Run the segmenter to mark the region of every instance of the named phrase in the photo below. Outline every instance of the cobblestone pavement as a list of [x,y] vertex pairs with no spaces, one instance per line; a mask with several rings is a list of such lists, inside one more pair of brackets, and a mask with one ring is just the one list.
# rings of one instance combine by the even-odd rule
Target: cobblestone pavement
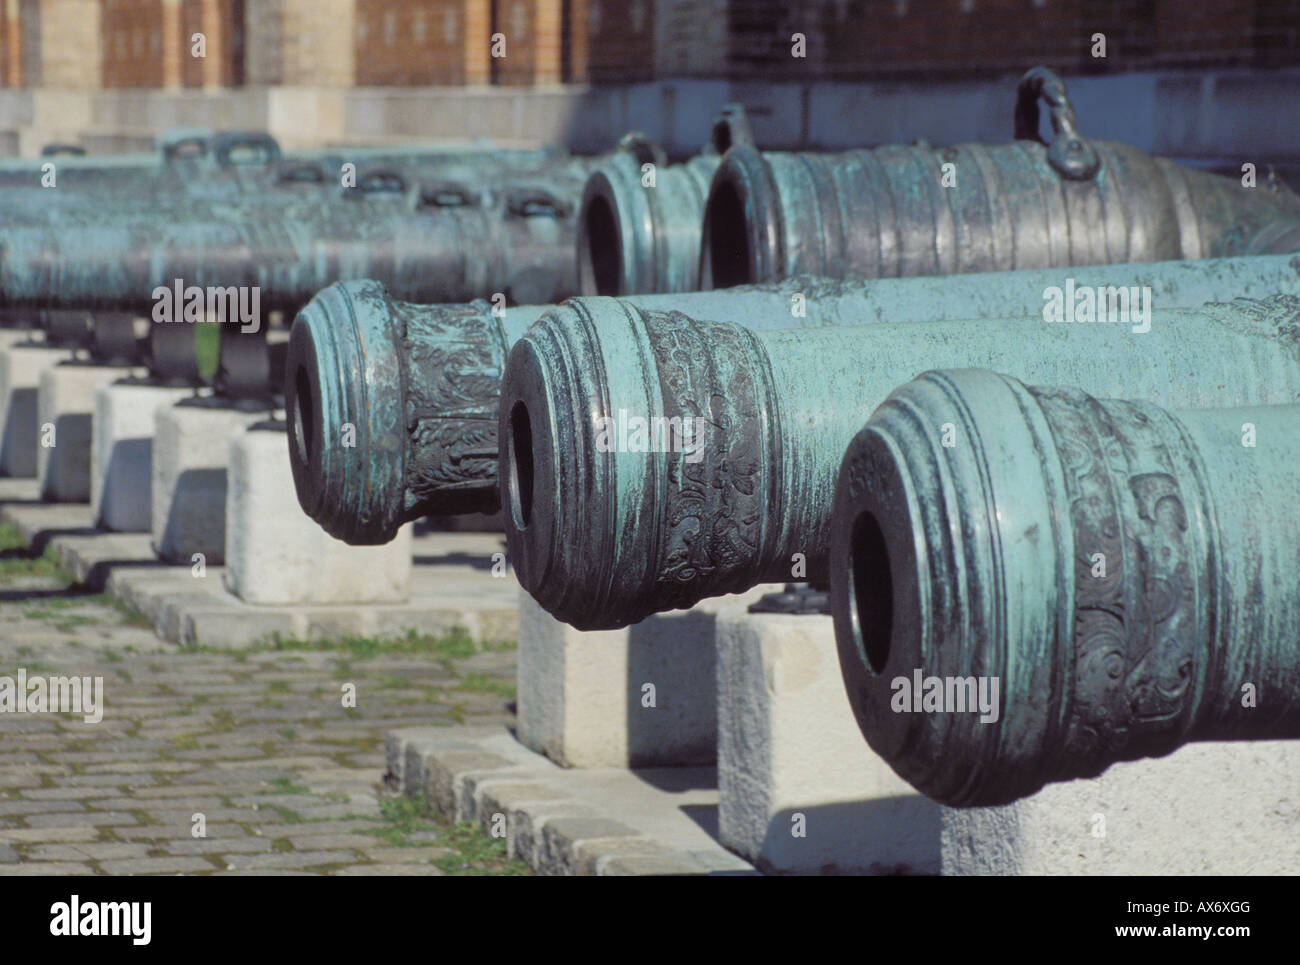
[[[415,638],[388,644],[360,641],[231,652],[188,652],[164,643],[102,596],[78,595],[46,560],[13,571],[17,550],[0,551],[0,676],[75,675],[103,678],[103,720],[93,724],[74,714],[0,713],[0,874],[480,874],[521,873],[522,867],[505,859],[503,845],[466,826],[447,829],[424,817],[418,806],[383,787],[385,733],[393,727],[417,724],[478,725],[511,721],[515,660],[513,646],[479,648],[463,637]],[[348,684],[355,685],[355,707],[344,707]]]

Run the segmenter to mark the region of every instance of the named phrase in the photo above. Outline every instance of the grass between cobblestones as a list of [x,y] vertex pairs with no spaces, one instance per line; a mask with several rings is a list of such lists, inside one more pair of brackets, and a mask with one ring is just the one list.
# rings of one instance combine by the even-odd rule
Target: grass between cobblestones
[[381,801],[380,808],[387,827],[365,831],[393,847],[417,847],[424,844],[427,835],[435,835],[440,843],[452,850],[449,854],[431,859],[433,864],[447,875],[528,875],[530,871],[523,862],[508,858],[506,840],[493,837],[471,822],[461,822],[449,827],[436,819],[426,798],[400,796]]
[[[51,552],[29,554],[13,526],[0,526],[0,582],[9,586],[0,604],[0,676],[15,672],[104,677],[104,718],[94,725],[73,714],[0,714],[0,874],[171,874],[256,873],[526,875],[526,866],[507,858],[505,843],[470,825],[442,825],[424,802],[396,796],[384,783],[384,737],[394,726],[477,724],[508,725],[513,722],[514,642],[479,644],[463,631],[382,638],[354,637],[322,641],[273,638],[241,651],[180,650],[157,639],[142,618],[102,594],[82,592]],[[355,707],[341,699],[349,684],[355,691]],[[202,815],[205,835],[195,837],[197,815]]]
[[34,555],[28,551],[24,540],[16,527],[12,523],[0,522],[0,584],[10,584],[23,579],[47,579],[69,584],[74,582],[72,575],[62,567],[52,546],[47,546],[42,554]]

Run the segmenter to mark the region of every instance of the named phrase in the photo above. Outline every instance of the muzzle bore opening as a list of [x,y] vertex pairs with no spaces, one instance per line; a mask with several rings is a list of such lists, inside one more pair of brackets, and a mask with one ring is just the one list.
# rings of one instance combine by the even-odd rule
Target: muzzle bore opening
[[311,383],[306,366],[299,365],[295,375],[295,387],[292,422],[294,441],[294,451],[301,465],[305,467],[310,466],[312,454],[316,451],[315,426],[315,416]]
[[592,197],[587,207],[581,240],[579,264],[580,282],[583,292],[604,296],[620,295],[621,261],[622,254],[617,222],[612,208],[606,197]]
[[853,524],[849,552],[849,597],[852,610],[852,625],[858,647],[875,673],[882,673],[889,659],[893,622],[893,589],[888,547],[879,523],[871,512],[864,510],[858,514]]
[[519,401],[512,407],[510,420],[508,492],[514,525],[522,531],[530,523],[533,499],[533,441],[530,417],[525,402]]
[[718,185],[708,206],[709,260],[713,288],[724,288],[753,283],[748,235],[745,222],[745,205],[735,185],[728,181]]

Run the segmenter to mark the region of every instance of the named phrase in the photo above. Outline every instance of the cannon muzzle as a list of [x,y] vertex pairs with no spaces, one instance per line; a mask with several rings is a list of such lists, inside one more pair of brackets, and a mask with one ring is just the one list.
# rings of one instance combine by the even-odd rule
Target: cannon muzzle
[[1300,738],[1300,475],[1300,406],[1171,411],[1148,402],[1101,400],[1076,389],[1030,387],[986,370],[930,371],[893,392],[850,443],[840,466],[831,522],[831,597],[842,670],[850,703],[869,745],[923,793],[952,806],[1000,805],[1035,792],[1048,782],[1095,776],[1114,762],[1167,754],[1187,741]]
[[724,153],[734,145],[754,143],[744,108],[734,103],[723,108],[712,124],[710,138],[702,153],[680,165],[667,165],[662,149],[645,135],[635,131],[623,137],[617,149],[587,178],[578,221],[578,281],[581,294],[622,296],[645,293],[692,292],[698,290],[702,214],[712,178]]
[[497,508],[496,439],[500,376],[508,346],[535,315],[529,309],[509,309],[509,324],[495,316],[489,302],[425,306],[394,301],[381,283],[363,281],[334,284],[320,292],[298,315],[292,327],[285,370],[286,415],[289,425],[290,459],[299,500],[305,512],[336,538],[358,545],[388,542],[404,522],[421,516],[492,512]]

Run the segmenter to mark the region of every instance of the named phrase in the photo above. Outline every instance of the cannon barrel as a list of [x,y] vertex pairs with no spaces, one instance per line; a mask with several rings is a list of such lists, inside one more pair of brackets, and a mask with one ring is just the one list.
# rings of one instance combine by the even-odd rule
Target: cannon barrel
[[493,210],[506,207],[529,191],[563,198],[566,208],[576,205],[595,159],[564,157],[529,162],[500,160],[491,154],[480,158],[452,156],[445,160],[415,154],[357,163],[346,186],[343,181],[345,154],[281,159],[278,154],[266,161],[217,164],[204,155],[168,161],[153,168],[124,167],[112,170],[58,171],[55,185],[47,188],[39,172],[17,185],[5,185],[4,225],[8,233],[20,228],[53,228],[78,232],[109,222],[154,218],[189,224],[207,219],[247,219],[249,208],[265,219],[272,207],[300,208],[304,205],[348,204],[353,217],[357,202],[368,201],[432,209],[451,206],[480,206]]
[[[1240,180],[1193,170],[1120,144],[1081,137],[1061,80],[1037,67],[1019,82],[1014,142],[997,146],[965,144],[947,148],[893,146],[831,154],[763,153],[743,144],[728,152],[715,174],[704,216],[701,273],[702,288],[777,280],[793,274],[872,278],[1276,253],[1292,250],[1300,243],[1300,198],[1284,187],[1245,187]],[[1055,136],[1050,146],[1038,140],[1038,99],[1047,102]]]
[[[555,307],[544,304],[511,308],[499,318],[487,303],[421,306],[395,300],[379,282],[341,282],[320,292],[293,323],[285,385],[292,464],[300,505],[332,536],[357,545],[388,542],[403,522],[422,516],[497,511],[499,503],[497,421],[504,356],[532,322]],[[1044,290],[1067,283],[1059,270],[853,282],[800,277],[778,285],[740,287],[723,292],[637,296],[634,305],[662,311],[677,309],[694,316],[741,320],[750,328],[814,327],[1032,314],[1044,304]],[[1254,297],[1300,286],[1300,258],[1268,257],[1078,269],[1069,274],[1079,288],[1118,283],[1151,288],[1162,307],[1194,307],[1229,292]]]
[[[396,300],[378,281],[341,282],[324,289],[296,316],[290,337],[285,383],[290,452],[298,498],[305,512],[336,538],[361,546],[391,541],[403,522],[425,516],[498,511],[498,407],[506,353],[531,324],[555,305],[524,305],[498,313],[484,300],[461,304],[421,305]],[[801,321],[791,315],[791,295],[777,286],[754,286],[722,294],[649,295],[632,298],[636,305],[667,311],[676,307],[733,312],[760,326],[789,326]],[[834,324],[836,309],[829,296],[817,317],[820,324]]]
[[359,278],[382,279],[400,298],[429,302],[459,301],[501,293],[520,303],[556,301],[575,292],[573,207],[583,180],[578,168],[555,183],[516,183],[504,191],[501,203],[488,205],[428,203],[419,196],[377,205],[351,199],[298,200],[268,207],[257,200],[156,205],[132,212],[86,208],[51,219],[49,224],[12,227],[0,240],[0,307],[136,311],[150,316],[168,299],[190,298],[189,289],[202,289],[204,297],[226,298],[225,288],[257,289],[260,310],[296,311],[318,291],[334,281]]
[[[985,370],[929,372],[893,392],[852,440],[840,468],[832,511],[832,606],[843,677],[856,718],[870,746],[921,792],[953,806],[999,805],[1035,792],[1049,782],[1096,776],[1112,763],[1167,754],[1188,741],[1300,738],[1300,474],[1300,405],[1172,411],[1147,402],[1097,399],[1077,389],[1032,387]],[[953,427],[945,445],[938,427]],[[964,698],[979,691],[978,708]]]
[[629,295],[645,293],[693,292],[698,290],[702,214],[713,176],[724,153],[736,144],[753,144],[753,137],[742,105],[725,105],[712,125],[710,137],[702,153],[679,165],[667,165],[662,150],[644,134],[633,132],[621,139],[619,149],[591,174],[585,186],[578,222],[578,284],[583,295]]
[[[116,196],[138,202],[146,195],[234,193],[278,183],[310,182],[339,185],[344,161],[354,163],[359,170],[387,168],[402,171],[413,177],[430,176],[438,171],[454,170],[459,177],[535,169],[564,163],[565,157],[551,148],[498,150],[489,145],[360,147],[283,152],[274,137],[261,131],[213,131],[196,129],[175,131],[159,137],[156,151],[121,155],[42,156],[38,159],[0,160],[0,189],[39,191],[45,202],[68,195]],[[48,163],[53,163],[58,191],[45,188]]]
[[503,515],[511,562],[520,583],[551,614],[581,630],[621,627],[658,612],[793,576],[793,564],[805,563],[808,581],[825,581],[828,572],[829,508],[840,458],[858,428],[851,412],[879,404],[897,384],[931,367],[998,366],[1026,379],[1075,382],[1086,390],[1147,398],[1175,405],[1291,403],[1300,389],[1294,294],[1186,310],[1152,310],[1149,329],[1138,335],[1125,324],[1048,324],[1040,317],[880,324],[863,327],[762,331],[673,311],[649,311],[617,299],[573,299],[542,317],[510,351],[499,410]]

